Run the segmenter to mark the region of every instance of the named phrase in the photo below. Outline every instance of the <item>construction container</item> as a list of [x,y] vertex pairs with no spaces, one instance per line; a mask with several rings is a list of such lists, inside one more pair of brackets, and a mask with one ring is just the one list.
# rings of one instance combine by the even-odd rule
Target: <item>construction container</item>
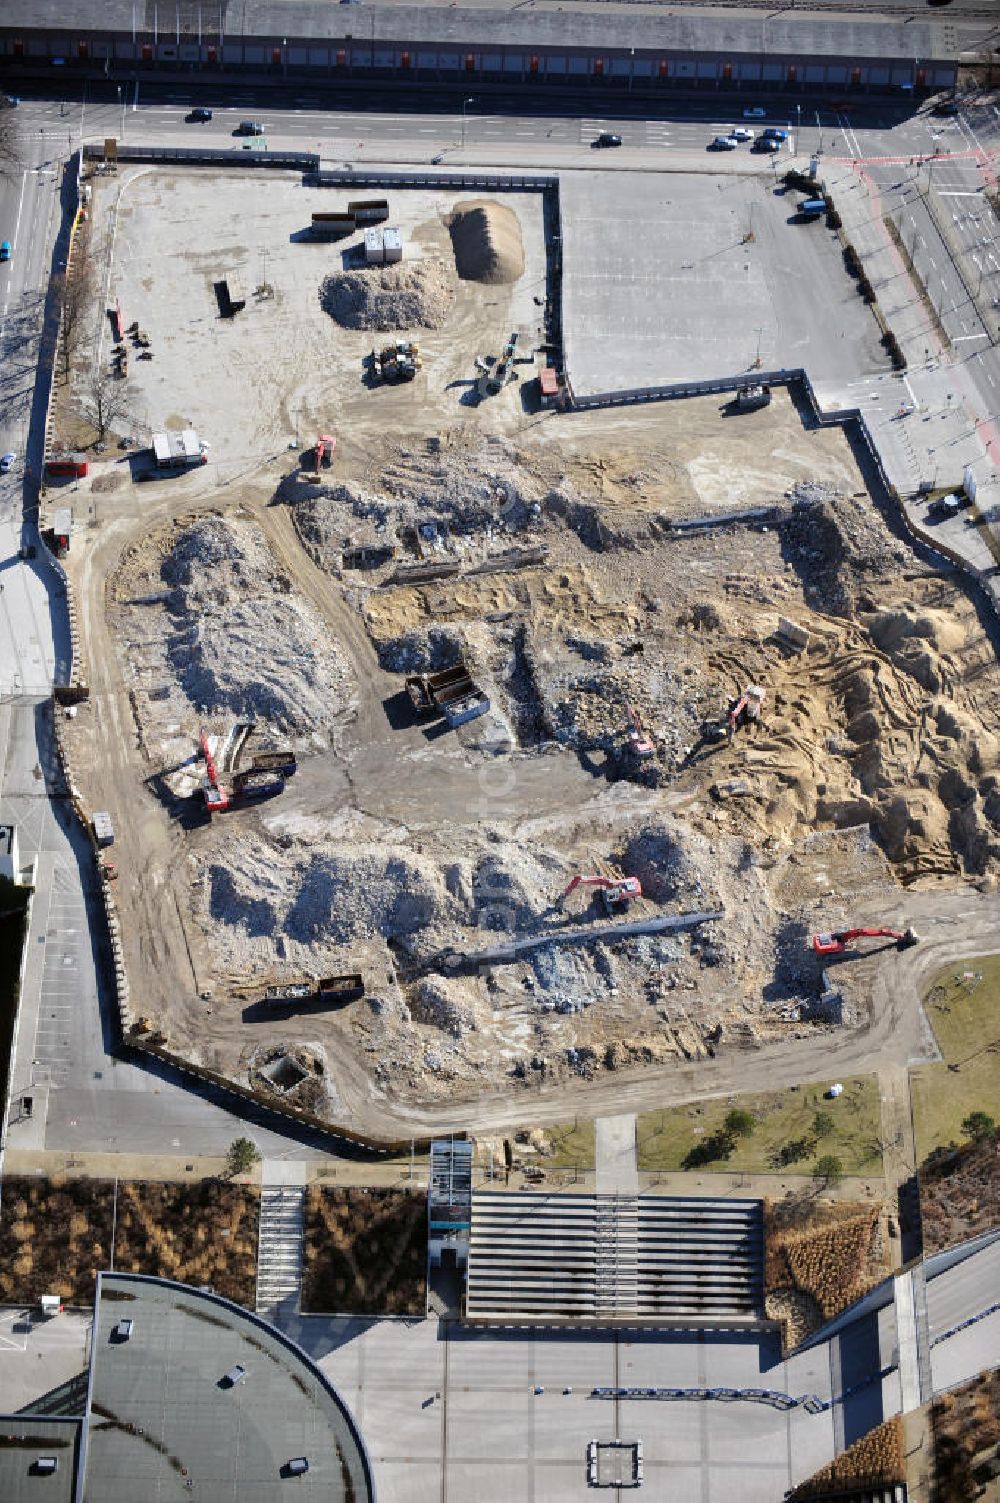
[[365,261],[367,265],[382,265],[384,261],[384,236],[381,230],[374,228],[365,229],[364,241],[365,253]]
[[365,200],[348,201],[348,211],[354,218],[358,226],[376,224],[383,222],[388,218],[389,212],[388,200],[383,199]]
[[397,228],[386,228],[383,232],[384,262],[388,264],[402,260],[403,250],[401,231]]
[[114,834],[113,825],[110,814],[102,811],[93,813],[92,824],[95,841],[98,847],[106,847],[114,844]]
[[311,214],[311,234],[317,238],[327,238],[331,239],[342,238],[354,232],[356,222],[353,214],[348,211],[325,211]]
[[223,279],[224,295],[229,317],[246,307],[246,297],[238,274],[234,271],[227,271]]

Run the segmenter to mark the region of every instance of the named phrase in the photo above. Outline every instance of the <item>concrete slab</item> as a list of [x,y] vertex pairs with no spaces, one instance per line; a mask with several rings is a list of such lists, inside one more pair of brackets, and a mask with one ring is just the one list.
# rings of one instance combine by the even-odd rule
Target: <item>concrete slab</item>
[[596,1188],[598,1194],[634,1196],[638,1194],[638,1180],[636,1134],[636,1121],[634,1113],[600,1118],[596,1122]]

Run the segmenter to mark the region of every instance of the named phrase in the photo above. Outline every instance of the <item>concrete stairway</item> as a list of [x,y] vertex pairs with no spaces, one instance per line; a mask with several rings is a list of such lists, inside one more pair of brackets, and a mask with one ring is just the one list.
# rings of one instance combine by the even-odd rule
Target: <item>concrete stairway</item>
[[471,1319],[642,1320],[685,1322],[751,1321],[761,1314],[763,1249],[761,1204],[755,1200],[477,1191],[473,1195],[466,1310]]
[[278,1308],[297,1311],[301,1295],[305,1190],[300,1185],[262,1185],[257,1266],[256,1313],[271,1319]]

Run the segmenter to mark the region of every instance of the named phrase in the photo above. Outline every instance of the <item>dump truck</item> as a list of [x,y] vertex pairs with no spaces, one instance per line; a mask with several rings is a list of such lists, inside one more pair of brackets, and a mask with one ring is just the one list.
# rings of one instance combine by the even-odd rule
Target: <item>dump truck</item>
[[305,978],[266,987],[261,1000],[265,1006],[280,1007],[291,1007],[296,1005],[335,1006],[359,999],[365,992],[364,980],[360,973],[349,973],[319,979]]
[[449,669],[431,674],[409,676],[405,682],[406,690],[415,709],[422,714],[442,714],[452,728],[485,714],[491,708],[488,696],[475,684],[464,665],[460,664]]

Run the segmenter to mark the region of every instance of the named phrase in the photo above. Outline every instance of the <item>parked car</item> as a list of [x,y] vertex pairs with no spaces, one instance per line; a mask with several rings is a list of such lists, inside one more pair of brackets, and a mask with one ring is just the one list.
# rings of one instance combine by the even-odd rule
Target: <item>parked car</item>
[[261,136],[265,134],[265,127],[263,123],[256,121],[241,121],[238,126],[235,133],[241,136]]
[[0,262],[10,261],[11,257],[11,243],[7,240],[3,240],[0,244]]
[[762,133],[762,138],[783,142],[788,139],[788,132],[779,128],[771,127],[767,127]]
[[707,149],[720,151],[723,150],[733,150],[737,148],[738,143],[734,137],[730,136],[716,136],[709,144]]
[[592,146],[600,148],[611,147],[620,147],[622,144],[622,137],[614,133],[603,131],[592,141]]
[[213,113],[211,109],[203,107],[196,107],[191,109],[186,118],[189,123],[208,123],[212,121]]
[[0,108],[13,108],[18,106],[20,102],[19,97],[6,94],[0,94]]
[[757,138],[753,145],[753,150],[757,152],[768,153],[775,153],[780,151],[782,143],[778,140],[771,137],[763,136]]
[[12,468],[16,460],[16,452],[9,451],[0,456],[0,473],[8,473]]
[[731,138],[739,142],[752,142],[755,138],[755,131],[751,128],[743,126],[736,126],[729,133]]
[[759,106],[743,108],[743,119],[761,118],[765,117],[766,112],[764,108]]

